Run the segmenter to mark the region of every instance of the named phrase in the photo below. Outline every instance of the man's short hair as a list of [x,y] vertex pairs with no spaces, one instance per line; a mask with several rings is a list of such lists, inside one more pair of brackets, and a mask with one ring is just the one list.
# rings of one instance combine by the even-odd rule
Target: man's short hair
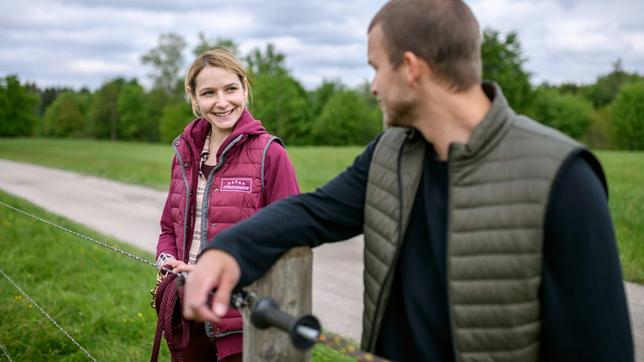
[[406,51],[410,51],[430,64],[438,80],[444,82],[451,90],[462,91],[481,82],[481,36],[479,24],[468,6],[462,0],[391,0],[382,7],[372,20],[368,30],[379,24],[382,28],[386,47],[390,63],[395,67],[399,66]]

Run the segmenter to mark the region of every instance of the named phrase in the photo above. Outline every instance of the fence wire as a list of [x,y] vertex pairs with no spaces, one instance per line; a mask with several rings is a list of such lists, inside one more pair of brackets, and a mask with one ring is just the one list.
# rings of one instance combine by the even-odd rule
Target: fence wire
[[[0,273],[26,298],[51,322],[81,350],[91,361],[97,361],[85,348],[81,346],[79,342],[77,341],[52,317],[32,298],[17,284],[0,268]],[[3,347],[3,352],[7,353],[5,352]]]

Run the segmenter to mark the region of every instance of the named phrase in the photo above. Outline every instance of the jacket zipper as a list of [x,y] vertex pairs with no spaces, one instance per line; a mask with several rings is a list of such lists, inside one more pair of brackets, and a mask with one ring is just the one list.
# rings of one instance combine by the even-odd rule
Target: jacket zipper
[[222,153],[215,167],[211,171],[207,177],[207,181],[204,193],[204,196],[201,209],[201,244],[199,248],[200,253],[206,245],[207,241],[207,231],[209,207],[210,191],[214,177],[215,173],[222,167],[225,162],[227,154],[234,145],[240,141],[244,134],[241,134],[229,143]]
[[[391,266],[387,272],[384,282],[377,299],[378,303],[374,312],[375,318],[379,318],[381,320],[379,321],[374,320],[374,325],[372,326],[372,330],[375,334],[379,329],[382,319],[382,318],[378,317],[380,309],[382,308],[382,297],[385,291],[384,285],[385,287],[386,285],[390,292],[392,286],[387,284],[388,282],[395,272],[397,261],[399,254],[403,236],[402,231],[403,199],[403,194],[401,170],[402,156],[405,146],[410,137],[408,134],[401,147],[397,160],[397,183],[399,195],[399,203],[398,238],[395,250],[395,254]],[[372,334],[370,343],[367,347],[371,350],[375,349],[375,344],[377,340],[378,336]],[[376,322],[379,324],[376,329]]]
[[451,143],[448,149],[447,170],[448,168],[447,177],[447,213],[448,211],[446,230],[447,233],[446,238],[446,246],[445,250],[446,254],[446,284],[447,290],[446,290],[448,309],[449,322],[452,336],[451,342],[455,360],[457,362],[462,360],[457,348],[457,334],[455,328],[454,318],[453,313],[452,296],[450,282],[450,267],[451,227],[453,210],[451,206],[452,202],[452,188],[451,184],[452,174],[452,147]]
[[175,152],[175,154],[179,162],[182,173],[182,176],[185,188],[186,201],[185,205],[184,214],[184,229],[183,246],[182,253],[183,251],[182,261],[187,262],[186,256],[187,256],[186,250],[187,244],[187,231],[189,219],[188,218],[191,213],[189,209],[189,204],[191,196],[191,188],[187,181],[186,168],[180,153],[177,148],[178,139],[182,139],[184,143],[187,143],[181,134],[173,141],[172,146]]

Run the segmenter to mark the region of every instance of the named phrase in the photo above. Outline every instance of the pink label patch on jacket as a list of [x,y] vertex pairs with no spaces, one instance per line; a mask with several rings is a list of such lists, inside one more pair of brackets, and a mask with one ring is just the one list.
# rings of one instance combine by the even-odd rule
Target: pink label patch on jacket
[[244,192],[251,193],[252,178],[222,178],[220,190],[223,192]]

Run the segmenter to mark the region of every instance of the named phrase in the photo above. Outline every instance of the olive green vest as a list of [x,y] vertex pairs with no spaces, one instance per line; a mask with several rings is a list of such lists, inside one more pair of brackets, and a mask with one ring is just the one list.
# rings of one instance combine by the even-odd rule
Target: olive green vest
[[[473,132],[467,144],[451,144],[448,157],[447,271],[448,301],[456,361],[534,361],[539,358],[540,308],[538,294],[541,282],[543,233],[544,220],[550,189],[560,167],[568,156],[583,149],[581,145],[558,132],[514,113],[509,107],[498,86],[485,83],[484,88],[493,100],[491,109]],[[375,148],[370,165],[366,197],[364,235],[365,239],[364,306],[362,348],[373,352],[388,300],[398,255],[422,173],[426,142],[416,130],[392,128],[384,133]]]

